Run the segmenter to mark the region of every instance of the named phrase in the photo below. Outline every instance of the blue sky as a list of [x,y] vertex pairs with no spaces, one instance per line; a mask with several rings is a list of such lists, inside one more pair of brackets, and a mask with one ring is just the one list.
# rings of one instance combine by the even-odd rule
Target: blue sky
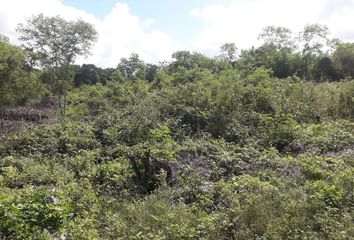
[[197,51],[210,56],[219,55],[220,46],[225,43],[235,43],[239,50],[262,44],[257,38],[264,27],[271,25],[287,27],[293,31],[295,37],[303,28],[306,24],[319,23],[328,26],[331,32],[331,37],[339,38],[344,41],[354,41],[354,32],[352,24],[354,20],[354,0],[0,0],[0,33],[9,37],[12,43],[19,44],[18,34],[15,30],[17,25],[26,21],[28,17],[41,13],[47,16],[54,16],[59,15],[68,20],[75,20],[79,18],[92,24],[98,32],[98,39],[92,50],[92,55],[85,59],[79,59],[78,63],[91,63],[104,67],[115,67],[122,57],[128,57],[132,52],[137,53],[145,62],[156,63],[166,60],[171,60],[172,53],[179,50]]

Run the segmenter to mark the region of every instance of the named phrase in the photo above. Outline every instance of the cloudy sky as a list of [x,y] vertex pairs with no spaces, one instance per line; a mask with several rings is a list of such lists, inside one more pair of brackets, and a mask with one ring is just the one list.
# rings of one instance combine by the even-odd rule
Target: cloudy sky
[[246,48],[258,45],[257,38],[263,27],[270,25],[285,26],[296,32],[300,31],[306,24],[318,23],[327,25],[331,32],[332,37],[337,37],[345,41],[354,41],[354,0],[0,0],[0,34],[7,35],[13,43],[18,44],[17,37],[15,30],[16,26],[32,15],[42,13],[48,16],[60,15],[69,20],[80,18],[94,24],[99,34],[99,38],[92,51],[92,55],[84,61],[104,67],[116,67],[121,57],[127,57],[132,52],[138,53],[144,61],[156,63],[163,60],[169,60],[173,52],[179,50],[186,50],[197,51],[207,54],[216,54],[222,43],[233,42],[240,48]]

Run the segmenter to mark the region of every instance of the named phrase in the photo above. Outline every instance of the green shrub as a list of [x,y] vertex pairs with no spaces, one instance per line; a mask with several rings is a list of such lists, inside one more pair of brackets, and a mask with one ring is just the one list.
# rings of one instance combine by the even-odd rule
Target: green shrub
[[62,198],[62,194],[58,192],[45,189],[26,188],[21,190],[8,192],[2,192],[0,196],[0,230],[3,237],[14,239],[34,239],[38,236],[42,235],[47,231],[47,238],[51,232],[52,233],[59,231],[71,210],[70,206]]

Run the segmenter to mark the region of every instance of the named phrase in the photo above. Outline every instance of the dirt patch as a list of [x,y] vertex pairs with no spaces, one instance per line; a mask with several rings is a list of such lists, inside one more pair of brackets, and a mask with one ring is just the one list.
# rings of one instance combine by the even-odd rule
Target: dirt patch
[[26,123],[32,123],[39,124],[43,123],[47,119],[49,119],[53,111],[54,106],[55,106],[53,98],[48,97],[44,97],[43,99],[36,103],[31,106],[26,107],[22,107],[10,108],[4,107],[0,108],[0,141],[4,139],[6,136],[12,132],[20,130]]

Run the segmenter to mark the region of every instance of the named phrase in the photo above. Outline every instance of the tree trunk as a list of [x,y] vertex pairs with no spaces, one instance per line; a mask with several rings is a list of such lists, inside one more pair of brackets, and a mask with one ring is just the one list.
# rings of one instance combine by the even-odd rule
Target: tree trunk
[[65,86],[64,93],[63,98],[64,96],[63,103],[63,116],[67,115],[66,114],[66,110],[67,100],[67,91]]
[[63,112],[61,100],[61,95],[59,90],[57,94],[58,96],[58,103],[61,115],[63,115]]

